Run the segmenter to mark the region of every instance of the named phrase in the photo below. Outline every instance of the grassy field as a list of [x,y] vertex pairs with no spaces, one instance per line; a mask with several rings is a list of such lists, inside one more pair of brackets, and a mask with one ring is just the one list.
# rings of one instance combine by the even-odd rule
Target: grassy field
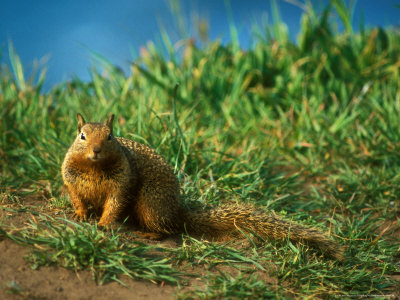
[[[352,29],[348,9],[338,1],[332,1],[332,7],[317,15],[312,9],[304,13],[298,42],[293,43],[276,13],[274,25],[255,29],[253,45],[246,51],[240,48],[235,27],[231,26],[231,43],[227,45],[212,40],[200,48],[193,39],[183,39],[178,46],[172,44],[166,34],[162,34],[163,47],[149,43],[132,65],[132,73],[128,76],[99,57],[102,72],[93,67],[91,82],[83,82],[77,78],[53,87],[48,93],[41,90],[46,72],[39,69],[31,78],[25,79],[22,66],[13,48],[9,47],[12,69],[3,65],[0,70],[0,188],[1,198],[0,241],[9,238],[18,243],[30,246],[32,250],[27,258],[35,269],[47,265],[57,265],[74,270],[88,269],[99,284],[111,281],[126,282],[127,277],[175,285],[178,298],[276,298],[380,295],[387,298],[400,290],[400,203],[400,33],[398,29],[366,28]],[[341,263],[327,259],[303,245],[271,241],[261,244],[249,239],[222,244],[186,237],[176,247],[136,240],[123,228],[110,232],[98,231],[94,218],[87,223],[72,221],[72,205],[62,191],[60,168],[64,156],[76,133],[76,112],[93,121],[104,120],[110,112],[116,114],[115,135],[130,138],[154,147],[173,167],[180,181],[183,201],[196,203],[200,206],[239,202],[251,203],[263,209],[273,210],[291,220],[322,229],[347,248],[345,262]],[[344,30],[338,33],[331,14],[336,14]],[[12,221],[24,212],[27,219],[20,223]],[[32,199],[42,204],[32,207]],[[197,285],[191,280],[201,277]],[[174,98],[176,83],[180,85]]]

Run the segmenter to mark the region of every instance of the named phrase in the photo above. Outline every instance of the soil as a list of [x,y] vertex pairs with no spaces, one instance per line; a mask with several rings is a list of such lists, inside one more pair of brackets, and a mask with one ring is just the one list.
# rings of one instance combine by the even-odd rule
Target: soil
[[[178,290],[177,286],[165,284],[155,284],[148,281],[132,280],[128,278],[121,278],[126,287],[116,282],[110,282],[103,285],[98,285],[92,278],[90,271],[83,271],[75,272],[62,267],[54,266],[42,266],[38,269],[32,269],[30,264],[24,257],[29,254],[32,248],[20,245],[12,241],[0,233],[0,299],[80,299],[85,300],[94,299],[98,300],[103,299],[174,299],[175,295]],[[28,207],[28,213],[23,209],[18,213],[13,213],[6,210],[0,210],[0,221],[2,225],[11,225],[21,229],[31,217],[30,211],[44,212],[54,216],[58,214],[57,209],[52,210],[40,200],[36,198],[18,199],[17,203],[12,203],[6,200],[2,197],[1,205],[15,209]]]
[[[200,266],[190,271],[198,276],[184,279],[187,284],[184,288],[166,284],[155,284],[148,281],[133,280],[128,278],[120,278],[126,286],[123,286],[117,282],[110,282],[100,286],[93,280],[90,272],[85,270],[76,272],[57,266],[42,266],[38,269],[32,269],[31,265],[25,258],[33,248],[20,245],[2,235],[0,230],[0,299],[99,299],[175,299],[177,292],[190,290],[204,285],[200,277],[208,271]],[[2,227],[11,225],[20,228],[26,226],[26,222],[32,218],[32,212],[40,212],[54,217],[60,215],[61,209],[49,206],[42,196],[30,197],[22,199],[10,199],[4,195],[0,195],[0,204],[4,209],[0,209],[0,223]],[[174,237],[162,241],[163,245],[170,247],[179,247],[181,242],[178,238]],[[220,271],[234,274],[237,270],[231,266],[222,265],[213,270],[216,272]],[[258,276],[272,285],[278,284],[277,279],[269,276],[265,271]],[[392,279],[400,280],[399,275],[395,274]],[[72,219],[72,208],[67,217]],[[159,241],[148,241],[147,243],[159,243]],[[12,211],[6,209],[11,207]]]
[[[33,247],[18,244],[0,233],[0,300],[7,299],[80,299],[85,300],[94,299],[98,300],[105,299],[160,299],[167,300],[176,298],[176,293],[180,291],[188,291],[192,289],[204,287],[202,276],[207,272],[207,268],[203,266],[188,269],[183,266],[181,271],[190,273],[198,276],[184,277],[181,287],[162,283],[158,284],[143,280],[133,280],[127,277],[120,278],[126,287],[117,282],[109,282],[99,286],[93,279],[89,270],[75,271],[57,266],[42,266],[37,269],[33,269],[30,262],[24,258],[32,251]],[[0,222],[1,228],[9,230],[13,228],[17,229],[25,227],[29,220],[38,218],[34,216],[40,213],[53,217],[64,216],[65,211],[51,206],[42,194],[23,198],[11,199],[4,194],[0,195]],[[139,240],[148,244],[161,244],[169,248],[179,247],[182,243],[182,237],[173,236],[159,241],[137,237]],[[68,219],[73,219],[72,207],[66,215]],[[226,266],[228,272],[235,272],[235,268]],[[212,270],[218,272],[219,266]],[[140,234],[140,231],[134,233]]]
[[1,286],[0,293],[0,299],[110,299],[173,299],[176,291],[176,287],[167,285],[158,285],[148,282],[143,281],[125,280],[127,287],[123,287],[118,282],[113,282],[103,285],[98,285],[93,281],[89,272],[85,271],[75,273],[64,268],[54,266],[48,267],[42,267],[37,270],[33,270],[30,265],[23,257],[30,251],[25,247],[17,244],[8,239],[5,239],[0,242],[0,266],[1,266],[0,279]]

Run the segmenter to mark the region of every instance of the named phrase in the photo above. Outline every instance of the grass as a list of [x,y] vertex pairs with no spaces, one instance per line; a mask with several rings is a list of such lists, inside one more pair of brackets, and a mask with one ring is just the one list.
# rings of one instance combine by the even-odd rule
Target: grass
[[97,225],[91,225],[86,223],[78,224],[64,218],[54,218],[40,214],[39,220],[33,217],[26,228],[12,230],[19,233],[5,233],[6,236],[18,243],[33,245],[36,249],[26,258],[31,262],[34,269],[44,265],[56,264],[75,270],[87,269],[91,271],[94,279],[100,284],[113,280],[123,283],[117,275],[125,275],[133,279],[143,279],[155,282],[165,282],[173,284],[177,284],[177,279],[182,274],[172,269],[170,260],[159,256],[163,249],[155,246],[149,246],[137,241],[130,242],[128,246],[119,240],[119,230],[109,235],[97,229]]
[[[54,87],[48,92],[42,91],[45,69],[25,80],[20,60],[11,45],[9,50],[12,69],[2,66],[0,70],[0,186],[2,209],[15,209],[10,214],[18,215],[23,212],[12,207],[23,205],[29,197],[37,197],[46,205],[43,211],[37,212],[27,227],[13,229],[1,221],[2,235],[24,244],[38,245],[30,257],[34,266],[53,263],[74,269],[90,269],[97,281],[119,280],[121,273],[134,278],[183,284],[178,298],[221,298],[316,297],[370,295],[390,295],[400,288],[394,276],[400,272],[399,224],[400,166],[400,33],[394,28],[352,29],[349,11],[340,0],[332,3],[318,15],[311,7],[304,13],[298,42],[293,44],[277,14],[274,24],[255,30],[253,47],[245,51],[239,47],[234,26],[231,27],[232,42],[226,46],[217,41],[204,42],[200,49],[192,39],[183,40],[179,55],[166,34],[162,34],[164,50],[150,42],[132,65],[132,73],[127,77],[101,57],[102,73],[93,67],[91,82],[84,82],[76,78]],[[344,264],[325,259],[303,246],[271,242],[264,245],[249,243],[242,247],[212,243],[188,238],[176,249],[163,249],[118,238],[117,232],[107,233],[97,230],[96,226],[49,215],[60,210],[71,212],[71,206],[61,193],[60,165],[76,130],[76,111],[94,121],[104,119],[111,112],[116,114],[115,135],[137,140],[153,147],[173,166],[181,183],[183,200],[205,205],[227,202],[245,202],[276,211],[295,221],[317,227],[328,232],[348,248]],[[181,271],[196,274],[196,267],[207,267],[207,273],[202,278],[203,286],[186,291]],[[331,16],[336,13],[345,28],[339,33]],[[221,265],[237,270],[236,276],[220,271]]]

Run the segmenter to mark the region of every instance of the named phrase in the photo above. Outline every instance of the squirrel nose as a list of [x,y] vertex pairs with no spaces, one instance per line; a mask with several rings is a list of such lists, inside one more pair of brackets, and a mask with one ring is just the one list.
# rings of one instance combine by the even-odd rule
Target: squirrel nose
[[93,152],[97,154],[101,152],[101,147],[97,145],[93,147]]

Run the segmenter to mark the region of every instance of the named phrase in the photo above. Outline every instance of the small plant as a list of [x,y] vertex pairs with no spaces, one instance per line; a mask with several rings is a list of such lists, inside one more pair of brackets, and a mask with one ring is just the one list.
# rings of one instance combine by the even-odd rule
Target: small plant
[[236,276],[232,276],[231,274],[221,272],[217,275],[209,275],[206,277],[207,283],[207,289],[202,289],[198,287],[194,290],[178,294],[178,299],[194,299],[192,298],[201,299],[263,299],[274,298],[277,296],[276,287],[267,284],[256,276],[258,275],[249,275],[240,273]]
[[112,280],[122,282],[119,275],[125,275],[131,278],[142,279],[158,282],[176,283],[178,277],[181,273],[173,269],[169,260],[165,258],[159,257],[163,252],[161,248],[134,241],[127,244],[120,242],[118,235],[118,231],[108,234],[97,229],[97,225],[91,225],[87,223],[79,224],[66,219],[58,218],[54,219],[49,216],[40,215],[31,220],[28,227],[18,231],[18,234],[5,234],[10,238],[19,243],[34,245],[36,249],[31,252],[27,257],[34,269],[44,265],[56,264],[75,270],[90,269],[94,279],[100,284]]

